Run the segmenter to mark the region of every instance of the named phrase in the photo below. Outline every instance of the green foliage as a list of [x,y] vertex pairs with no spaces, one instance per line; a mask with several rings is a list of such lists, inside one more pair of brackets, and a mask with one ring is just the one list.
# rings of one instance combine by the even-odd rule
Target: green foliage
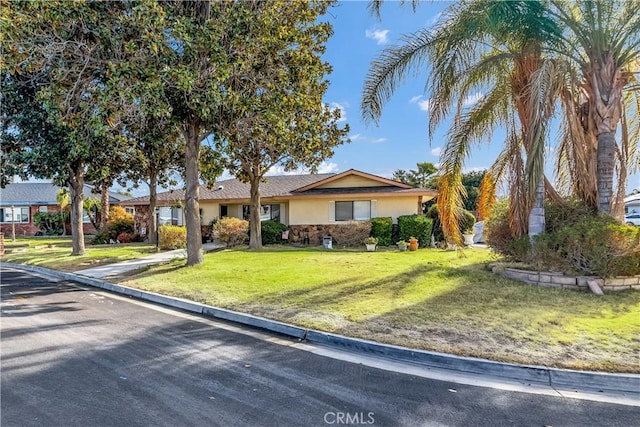
[[68,216],[68,212],[61,211],[53,213],[40,212],[36,212],[33,217],[33,221],[36,226],[46,235],[60,235],[64,233],[64,225],[66,220]]
[[578,218],[575,223],[554,232],[542,234],[536,237],[533,252],[529,259],[538,265],[552,265],[563,271],[607,277],[636,275],[640,274],[640,228],[617,223],[612,217],[591,215]]
[[121,206],[113,206],[110,210],[110,218],[105,227],[98,232],[92,241],[92,244],[106,244],[113,240],[114,241],[119,240],[118,236],[123,233],[127,233],[133,235],[134,231],[134,220],[132,215],[127,213]]
[[473,211],[477,210],[477,206],[479,194],[479,188],[482,181],[486,173],[486,169],[481,171],[474,171],[462,174],[462,184],[464,187],[466,192],[466,196],[464,199],[464,209],[469,211]]
[[377,217],[371,219],[371,228],[370,235],[378,239],[379,246],[390,246],[392,242],[393,221],[391,217]]
[[445,239],[440,220],[438,210],[437,204],[434,204],[428,209],[425,216],[433,220],[432,230],[432,234],[436,242],[441,242],[445,241]]
[[496,252],[511,259],[522,260],[520,256],[509,247],[513,239],[509,224],[509,200],[503,199],[496,203],[489,218],[485,221],[484,232],[485,243]]
[[594,208],[589,206],[585,202],[575,199],[566,199],[563,203],[559,203],[552,200],[546,200],[545,205],[545,231],[550,232],[557,231],[567,226],[573,225],[576,222],[576,218],[589,216],[593,216],[597,213]]
[[525,262],[541,270],[552,271],[561,271],[572,274],[594,275],[604,277],[635,275],[640,274],[640,228],[621,224],[609,216],[597,215],[592,208],[581,202],[568,201],[569,205],[548,203],[547,231],[535,237],[532,245],[528,235],[515,239],[511,236],[508,219],[508,201],[503,200],[496,205],[491,216],[485,223],[485,238],[488,245],[495,251],[513,260]]
[[404,215],[398,217],[399,235],[400,239],[405,240],[409,240],[409,238],[414,237],[419,241],[420,246],[425,247],[429,245],[432,228],[433,224],[433,220],[422,215],[413,214],[415,215]]
[[376,237],[370,236],[365,239],[364,242],[367,245],[378,245],[379,241]]
[[474,230],[474,226],[476,221],[476,219],[472,212],[468,211],[469,210],[464,210],[461,218],[459,223],[460,229],[463,234],[473,234]]
[[159,227],[158,232],[158,238],[159,236],[158,244],[161,249],[171,250],[176,249],[180,249],[186,247],[186,231],[185,227],[166,224]]
[[401,169],[394,171],[393,179],[407,184],[422,188],[436,188],[436,176],[438,169],[433,163],[427,162],[418,162],[415,171],[414,169],[407,171]]
[[227,246],[232,247],[238,244],[245,242],[248,238],[249,222],[238,218],[230,217],[220,218],[215,224],[214,227],[215,238],[227,244]]
[[284,242],[282,238],[282,233],[288,230],[288,227],[285,225],[275,221],[269,220],[267,221],[263,221],[261,225],[261,230],[262,244],[280,244]]

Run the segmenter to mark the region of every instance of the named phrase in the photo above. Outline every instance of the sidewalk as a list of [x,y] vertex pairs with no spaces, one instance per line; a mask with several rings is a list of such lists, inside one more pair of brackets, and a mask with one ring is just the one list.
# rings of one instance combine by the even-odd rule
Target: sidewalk
[[[186,249],[178,249],[165,252],[158,253],[141,258],[129,260],[117,263],[86,269],[74,271],[73,273],[87,277],[96,278],[105,278],[119,275],[144,268],[150,265],[154,265],[168,262],[174,259],[186,258]],[[214,243],[207,243],[202,245],[205,253],[226,247],[224,244]]]

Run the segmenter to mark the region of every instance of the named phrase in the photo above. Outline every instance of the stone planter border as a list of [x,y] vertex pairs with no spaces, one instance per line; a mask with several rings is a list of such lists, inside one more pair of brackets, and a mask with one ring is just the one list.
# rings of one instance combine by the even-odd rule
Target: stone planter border
[[605,278],[604,279],[596,276],[569,276],[562,273],[537,271],[527,270],[494,265],[490,268],[494,274],[498,274],[508,278],[536,286],[551,287],[581,291],[591,291],[595,293],[614,291],[631,290],[629,289],[640,290],[640,276],[636,276]]

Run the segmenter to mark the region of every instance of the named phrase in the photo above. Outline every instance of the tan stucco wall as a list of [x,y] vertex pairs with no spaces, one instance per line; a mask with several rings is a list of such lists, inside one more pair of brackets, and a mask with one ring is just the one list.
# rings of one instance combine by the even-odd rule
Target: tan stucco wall
[[397,223],[397,217],[403,215],[409,215],[419,213],[418,208],[418,196],[412,197],[401,197],[379,198],[377,204],[377,217],[392,217],[394,223]]
[[319,186],[316,188],[341,188],[364,187],[369,187],[388,186],[388,184],[355,175],[351,175]]
[[298,199],[290,200],[289,205],[289,225],[322,224],[332,224],[329,220],[329,211],[330,201],[341,200],[377,200],[377,212],[373,215],[376,217],[392,217],[394,223],[397,223],[397,217],[401,215],[408,215],[418,213],[418,196],[411,197],[394,197],[374,199],[362,199],[364,198],[350,199],[345,198],[339,199]]
[[203,225],[207,225],[215,218],[219,217],[219,203],[215,202],[200,201],[200,207],[202,210],[202,219]]

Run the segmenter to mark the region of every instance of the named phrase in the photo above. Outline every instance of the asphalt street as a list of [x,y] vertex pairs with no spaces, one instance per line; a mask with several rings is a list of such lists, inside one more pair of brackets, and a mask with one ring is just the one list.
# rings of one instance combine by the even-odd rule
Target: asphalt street
[[629,406],[476,387],[397,373],[330,358],[295,348],[296,341],[236,327],[66,282],[9,269],[1,268],[1,346],[0,425],[5,426],[333,426],[345,425],[414,426],[638,426],[640,407]]

